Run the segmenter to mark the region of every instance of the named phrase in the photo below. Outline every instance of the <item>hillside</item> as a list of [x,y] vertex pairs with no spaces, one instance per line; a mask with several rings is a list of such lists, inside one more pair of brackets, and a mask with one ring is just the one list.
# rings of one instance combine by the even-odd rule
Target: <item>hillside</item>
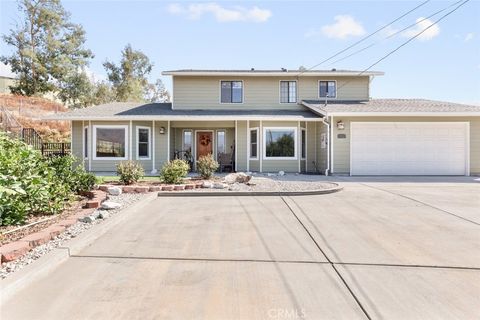
[[0,107],[3,106],[21,123],[23,127],[30,128],[34,128],[42,137],[44,141],[53,142],[62,142],[70,140],[70,123],[67,121],[62,121],[42,120],[43,117],[57,113],[68,111],[68,108],[61,104],[41,97],[31,97],[19,96],[8,94],[0,94]]

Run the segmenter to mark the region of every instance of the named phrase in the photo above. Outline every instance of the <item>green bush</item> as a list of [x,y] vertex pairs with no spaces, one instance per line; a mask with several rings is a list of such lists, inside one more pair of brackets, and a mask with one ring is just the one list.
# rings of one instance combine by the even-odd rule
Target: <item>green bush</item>
[[215,160],[211,154],[207,154],[209,155],[201,156],[199,159],[197,163],[197,170],[201,177],[205,179],[207,179],[211,178],[214,172],[218,169],[219,165],[217,161],[215,161]]
[[0,225],[22,224],[29,214],[55,214],[61,212],[71,200],[74,193],[91,190],[95,182],[95,175],[86,172],[82,165],[74,167],[75,158],[70,156],[63,157],[45,158],[38,151],[18,140],[11,139],[6,135],[0,132]]
[[189,165],[187,161],[179,159],[175,159],[164,164],[161,170],[160,177],[162,181],[168,184],[174,184],[181,183],[183,179],[188,173],[189,169]]
[[119,179],[123,184],[128,185],[135,183],[141,178],[144,176],[144,170],[142,166],[137,162],[133,161],[122,161],[124,162],[120,162],[117,166],[117,175],[119,175]]

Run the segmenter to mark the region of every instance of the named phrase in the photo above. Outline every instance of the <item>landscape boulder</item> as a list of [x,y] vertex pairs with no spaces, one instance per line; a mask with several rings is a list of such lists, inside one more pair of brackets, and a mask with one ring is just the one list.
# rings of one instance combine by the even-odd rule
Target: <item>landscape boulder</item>
[[107,191],[108,193],[109,194],[115,196],[120,196],[118,195],[122,194],[122,190],[121,188],[116,186],[111,186],[113,187],[108,187]]
[[111,210],[116,209],[121,207],[122,206],[118,203],[111,201],[106,201],[102,203],[101,208],[101,209],[106,210]]
[[247,183],[251,180],[252,176],[247,174],[243,172],[240,172],[236,173],[231,173],[226,176],[225,175],[224,182],[228,184],[241,183]]

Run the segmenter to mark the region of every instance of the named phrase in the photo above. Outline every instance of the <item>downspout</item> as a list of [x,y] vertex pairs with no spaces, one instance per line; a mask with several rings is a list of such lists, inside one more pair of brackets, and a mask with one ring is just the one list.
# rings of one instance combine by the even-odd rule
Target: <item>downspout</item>
[[327,152],[327,167],[325,171],[325,176],[327,176],[329,175],[330,167],[330,141],[334,138],[330,136],[330,123],[324,120],[327,118],[326,114],[324,118],[322,118],[322,122],[327,128],[327,142],[326,146]]

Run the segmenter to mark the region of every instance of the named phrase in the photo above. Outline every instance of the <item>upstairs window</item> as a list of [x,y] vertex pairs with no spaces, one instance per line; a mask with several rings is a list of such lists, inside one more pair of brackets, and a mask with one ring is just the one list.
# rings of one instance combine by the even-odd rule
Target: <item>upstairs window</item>
[[280,103],[296,103],[297,99],[297,94],[296,81],[280,81]]
[[336,81],[319,81],[319,97],[322,98],[336,98]]
[[221,103],[243,103],[243,82],[241,81],[221,81]]

